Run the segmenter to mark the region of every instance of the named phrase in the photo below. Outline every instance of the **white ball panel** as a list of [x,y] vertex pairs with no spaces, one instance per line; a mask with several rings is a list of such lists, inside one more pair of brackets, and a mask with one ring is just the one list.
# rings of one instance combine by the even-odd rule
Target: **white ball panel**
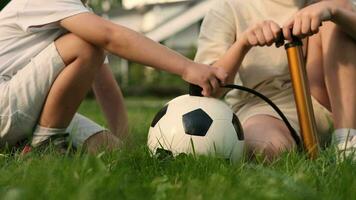
[[167,112],[166,116],[161,119],[158,124],[160,128],[162,136],[163,134],[166,147],[170,148],[173,142],[178,141],[180,141],[181,138],[185,136],[185,133],[182,121],[182,115],[176,112],[168,111],[170,112]]
[[206,136],[209,141],[213,141],[215,144],[216,149],[218,154],[219,155],[225,158],[230,158],[231,153],[234,146],[238,140],[238,138],[234,128],[230,120],[214,120],[213,123]]
[[191,111],[198,109],[200,106],[200,102],[201,98],[199,97],[192,97],[188,95],[184,95],[176,98],[168,103],[169,104],[168,108],[167,113],[171,114],[174,113],[177,115],[183,116],[185,114]]
[[203,109],[206,113],[207,112],[210,117],[214,120],[228,120],[232,121],[232,118],[233,114],[231,109],[227,104],[220,100],[213,98],[201,98],[199,107]]
[[244,154],[244,150],[245,146],[244,148],[245,142],[243,141],[239,141],[238,139],[237,144],[236,142],[232,150],[232,152],[230,158],[231,162],[235,164],[239,161],[240,161]]
[[215,156],[215,151],[213,146],[211,142],[210,144],[209,141],[207,137],[191,136],[187,135],[189,139],[189,142],[187,148],[189,151],[189,153],[194,153],[197,155],[210,155]]

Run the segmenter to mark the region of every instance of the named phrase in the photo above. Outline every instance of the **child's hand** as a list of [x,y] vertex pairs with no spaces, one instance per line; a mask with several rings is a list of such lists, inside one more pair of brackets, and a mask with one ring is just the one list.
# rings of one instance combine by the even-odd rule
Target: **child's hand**
[[279,25],[276,23],[272,21],[268,20],[269,21],[264,21],[260,23],[254,25],[247,29],[242,35],[240,41],[244,46],[248,48],[256,46],[271,46],[278,38],[281,33],[281,29]]
[[[322,22],[332,20],[333,13],[334,8],[338,6],[335,1],[321,1],[323,2],[316,3],[306,7],[297,12],[294,16],[285,23],[283,27],[283,34],[287,40],[292,40],[292,35],[302,38],[312,35],[319,32],[319,28],[322,24]],[[293,30],[293,32],[290,31]]]
[[203,65],[204,64],[190,63],[192,64],[186,66],[184,71],[182,75],[182,78],[186,81],[193,84],[198,85],[202,88],[203,88],[202,95],[207,96],[212,96],[210,95],[215,94],[219,91],[220,85],[225,83],[228,76],[224,69],[211,66]]

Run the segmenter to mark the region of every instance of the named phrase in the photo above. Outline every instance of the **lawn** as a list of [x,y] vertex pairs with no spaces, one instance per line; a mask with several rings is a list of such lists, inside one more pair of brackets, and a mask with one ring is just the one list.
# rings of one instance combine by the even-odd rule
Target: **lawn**
[[[92,156],[78,153],[61,156],[53,152],[46,153],[35,152],[25,157],[21,157],[17,154],[11,156],[7,151],[0,155],[0,193],[1,199],[11,200],[16,199],[158,199],[212,199],[216,200],[233,199],[338,199],[356,199],[356,163],[349,160],[342,162],[337,162],[331,149],[324,151],[318,159],[314,161],[307,160],[303,155],[296,153],[287,153],[275,162],[268,164],[257,161],[244,161],[234,166],[224,160],[200,157],[181,157],[177,159],[156,160],[150,157],[145,145],[148,128],[151,120],[156,111],[166,102],[152,98],[131,98],[126,102],[129,111],[131,140],[127,147],[113,152],[103,152],[96,156]],[[94,101],[88,100],[81,107],[80,112],[104,125],[105,123],[98,107]]]

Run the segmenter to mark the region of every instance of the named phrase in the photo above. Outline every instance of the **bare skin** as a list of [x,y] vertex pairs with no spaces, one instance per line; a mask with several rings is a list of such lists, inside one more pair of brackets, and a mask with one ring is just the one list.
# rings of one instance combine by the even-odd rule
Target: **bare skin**
[[124,100],[122,93],[113,75],[109,66],[105,65],[100,68],[98,72],[94,81],[93,88],[96,98],[101,108],[108,123],[109,129],[114,135],[121,139],[125,139],[128,134],[128,119],[127,112],[125,107]]
[[248,157],[252,158],[257,155],[261,155],[265,157],[268,161],[272,161],[275,158],[281,153],[287,149],[291,149],[295,146],[294,141],[290,134],[288,129],[282,121],[267,115],[259,115],[249,118],[243,125],[244,132],[245,134],[245,140]]
[[[308,47],[307,66],[312,95],[324,106],[333,112],[335,128],[356,128],[356,91],[353,89],[356,84],[356,60],[353,55],[356,49],[356,26],[350,26],[350,24],[356,24],[356,13],[351,10],[351,6],[349,0],[331,0],[317,3],[307,7],[301,10],[297,13],[284,25],[283,34],[287,39],[291,39],[291,34],[301,37],[311,36]],[[290,150],[295,146],[294,142],[288,134],[288,130],[283,122],[271,116],[263,115],[258,115],[250,118],[243,124],[248,152],[252,154],[262,153],[269,161],[276,157],[282,152]],[[256,46],[270,46],[275,42],[280,31],[279,25],[272,21],[265,21],[254,25],[244,32],[239,41],[236,41],[223,57],[214,64],[216,66],[222,66],[229,73],[228,82],[232,82],[237,71],[249,49]],[[261,140],[262,136],[265,142],[255,142]],[[288,30],[293,29],[293,34]],[[259,133],[263,131],[263,136]],[[323,21],[324,25],[320,27]]]
[[[306,36],[318,33],[310,38],[307,66],[310,75],[309,79],[312,90],[312,95],[316,97],[325,107],[330,109],[333,115],[335,128],[356,128],[356,92],[353,87],[356,83],[356,60],[353,55],[356,49],[356,28],[350,24],[356,24],[356,14],[352,10],[352,6],[348,0],[336,0],[332,1],[324,1],[307,8],[296,14],[295,18],[286,23],[285,27],[290,27],[293,22],[293,34],[301,36]],[[320,27],[315,25],[321,22],[325,23]],[[288,38],[289,33],[286,28],[284,31]]]
[[123,97],[120,90],[107,66],[103,66],[104,50],[108,51],[121,57],[173,73],[178,75],[188,82],[199,85],[203,88],[203,95],[208,96],[216,91],[219,86],[219,82],[224,83],[227,76],[223,69],[208,66],[195,63],[161,45],[154,42],[127,28],[114,24],[91,13],[83,13],[65,19],[60,21],[60,25],[71,33],[61,37],[55,41],[56,47],[66,66],[56,79],[50,90],[45,103],[39,120],[39,124],[44,127],[55,128],[66,128],[69,124],[83,99],[92,86],[97,99],[107,119],[109,126],[111,132],[104,132],[98,133],[92,136],[84,143],[84,147],[90,152],[94,153],[98,151],[103,147],[110,149],[119,147],[119,138],[122,139],[126,137],[128,124],[127,119],[127,114],[124,106]]
[[[107,78],[106,71],[107,66],[102,66],[104,55],[103,51],[84,41],[72,34],[68,34],[55,41],[56,47],[66,66],[66,68],[61,72],[52,86],[44,106],[40,119],[40,125],[46,127],[59,127],[64,128],[68,126],[75,113],[86,94],[91,87],[94,80],[99,94],[103,90],[97,87],[100,85],[109,85],[98,81],[102,78]],[[89,152],[93,153],[98,151],[105,146],[109,149],[113,149],[119,146],[119,141],[117,137],[109,132],[101,132],[103,133],[98,133],[89,138],[84,144],[84,148]],[[123,117],[118,124],[119,124],[123,127],[127,127],[127,120]],[[116,104],[121,107],[114,111],[125,112],[125,110],[122,104]],[[121,100],[120,96],[113,99],[116,102],[120,103]],[[113,94],[119,93],[118,91],[112,90]],[[102,96],[101,101],[108,97]],[[119,133],[117,131],[113,133]],[[99,103],[102,104],[100,100]]]
[[99,48],[103,49],[123,58],[157,68],[180,76],[186,81],[201,86],[203,89],[202,95],[209,96],[217,91],[220,85],[219,81],[224,83],[227,76],[226,72],[223,69],[195,63],[162,45],[158,44],[147,38],[129,29],[111,22],[93,14],[89,13],[84,13],[63,19],[60,23],[60,25],[75,35]]
[[[80,104],[90,89],[95,77],[96,73],[102,65],[104,60],[104,52],[72,34],[63,36],[55,41],[55,45],[66,66],[66,68],[59,74],[51,88],[46,100],[40,119],[40,125],[47,127],[66,128],[69,124]],[[62,108],[60,109],[54,109],[56,108]]]

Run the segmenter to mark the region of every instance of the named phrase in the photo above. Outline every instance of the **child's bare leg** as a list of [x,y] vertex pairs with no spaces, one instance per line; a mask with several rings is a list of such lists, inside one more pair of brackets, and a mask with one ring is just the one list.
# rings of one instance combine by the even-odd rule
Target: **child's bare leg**
[[319,101],[321,105],[322,105],[330,111],[331,111],[331,107],[328,94],[325,83],[325,78],[323,66],[323,61],[322,57],[323,57],[322,51],[321,40],[321,34],[317,34],[310,37],[308,43],[308,52],[306,64],[307,68],[309,82],[311,93],[314,98]]
[[[354,52],[356,51],[356,41],[345,33],[333,22],[325,22],[321,28],[319,33],[310,37],[309,41],[307,61],[307,67],[312,95],[322,103],[327,108],[332,111],[334,119],[334,125],[336,129],[341,128],[356,128],[356,91],[354,87],[356,84],[356,60]],[[348,1],[343,0],[345,8],[351,9]]]
[[267,160],[271,160],[279,155],[283,152],[291,149],[295,146],[295,142],[290,134],[288,129],[282,121],[271,116],[265,115],[259,115],[249,118],[243,125],[245,136],[245,140],[247,149],[247,153],[251,156],[258,154],[262,154]]
[[[80,104],[91,87],[96,73],[103,63],[104,58],[104,54],[102,50],[95,47],[74,35],[72,34],[68,34],[55,41],[56,47],[66,66],[62,72],[58,75],[49,92],[40,117],[39,124],[41,127],[52,128],[67,128]],[[118,139],[110,133],[106,132],[102,132],[94,135],[87,140],[83,146],[93,153],[101,147],[112,148],[118,144]]]
[[88,152],[90,153],[94,153],[94,154],[102,150],[113,150],[119,147],[120,143],[118,138],[110,132],[108,131],[103,131],[103,132],[93,135],[86,140],[83,145],[84,149]]
[[109,128],[112,133],[116,136],[122,139],[126,138],[128,134],[128,118],[126,109],[124,103],[124,99],[121,91],[110,69],[107,65],[103,65],[105,66],[101,67],[96,76],[94,81],[93,88],[96,98],[101,108],[108,123]]
[[70,34],[62,37],[55,41],[56,47],[66,66],[56,79],[49,92],[40,117],[40,125],[46,127],[66,128],[71,121],[80,104],[83,100],[90,89],[95,76],[95,73],[102,64],[103,63],[104,55],[103,51],[93,46],[72,34]]
[[322,55],[324,71],[325,71],[325,79],[334,118],[335,128],[349,128],[356,129],[356,92],[355,88],[356,82],[356,60],[355,56],[356,48],[356,41],[352,39],[347,34],[342,31],[333,23],[328,22],[321,29]]

